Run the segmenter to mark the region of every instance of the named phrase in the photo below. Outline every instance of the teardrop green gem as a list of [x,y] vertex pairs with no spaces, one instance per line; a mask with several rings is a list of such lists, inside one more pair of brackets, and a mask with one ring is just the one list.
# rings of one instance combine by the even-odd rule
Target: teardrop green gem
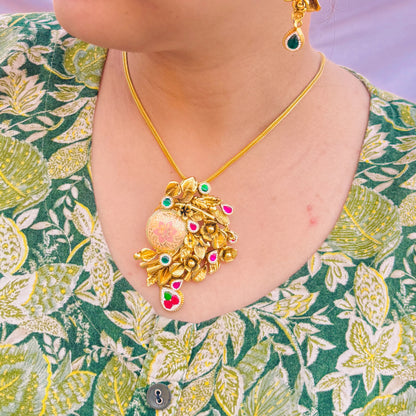
[[287,47],[291,50],[297,50],[300,45],[300,40],[299,36],[296,32],[292,34],[287,41]]

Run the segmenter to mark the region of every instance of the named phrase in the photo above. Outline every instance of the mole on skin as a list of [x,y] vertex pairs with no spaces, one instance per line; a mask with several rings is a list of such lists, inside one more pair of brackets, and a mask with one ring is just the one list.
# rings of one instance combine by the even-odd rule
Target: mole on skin
[[313,226],[317,224],[318,222],[318,221],[317,217],[313,216],[312,212],[313,208],[311,204],[308,204],[307,206],[307,210],[309,218],[309,224]]

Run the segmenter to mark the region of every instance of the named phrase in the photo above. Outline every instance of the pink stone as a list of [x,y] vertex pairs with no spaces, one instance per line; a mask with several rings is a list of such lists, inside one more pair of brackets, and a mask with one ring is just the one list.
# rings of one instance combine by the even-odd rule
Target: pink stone
[[172,283],[171,287],[176,290],[177,290],[181,287],[182,283],[181,281],[176,281]]
[[211,263],[215,263],[217,260],[218,256],[216,251],[215,251],[211,253],[210,253],[208,257],[209,262]]
[[199,229],[199,224],[193,221],[189,221],[188,224],[188,230],[193,233],[197,232]]
[[227,215],[231,215],[233,212],[233,207],[229,205],[228,205],[225,204],[221,205],[223,212]]

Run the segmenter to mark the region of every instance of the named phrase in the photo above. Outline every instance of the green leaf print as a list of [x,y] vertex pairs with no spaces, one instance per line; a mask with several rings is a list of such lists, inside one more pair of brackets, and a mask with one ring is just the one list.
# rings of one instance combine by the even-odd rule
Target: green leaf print
[[400,221],[403,226],[416,226],[416,192],[411,194],[407,195],[401,203],[399,209],[400,217]]
[[354,291],[357,304],[368,322],[377,328],[381,327],[388,312],[389,306],[389,296],[387,286],[382,275],[375,270],[362,263],[357,268],[354,279]]
[[270,416],[285,416],[292,415],[297,407],[297,404],[294,399],[289,388],[279,377],[279,369],[277,368],[268,372],[265,376],[260,379],[245,400],[243,406],[245,416],[261,416],[265,415]]
[[[211,370],[218,362],[224,353],[228,337],[235,341],[240,329],[232,325],[241,321],[237,314],[232,313],[233,317],[227,317],[228,314],[218,318],[211,326],[201,347],[190,364],[186,376],[186,380],[189,381],[199,377]],[[241,339],[240,341],[233,343],[234,354],[236,357],[236,351],[239,352]],[[243,339],[244,330],[240,334]]]
[[28,248],[26,236],[21,232],[15,222],[11,219],[7,218],[3,215],[0,215],[0,273],[7,274],[13,274],[17,272],[26,260],[28,253]]
[[384,258],[393,252],[401,241],[401,235],[402,231],[400,223],[398,208],[389,200],[375,191],[359,185],[353,185],[341,215],[334,229],[328,238],[330,244],[338,248],[348,255],[356,259],[364,259],[376,256],[376,264]]
[[92,121],[95,107],[95,103],[96,99],[92,98],[85,106],[79,114],[77,118],[70,128],[53,139],[52,138],[53,142],[70,144],[90,137],[92,132]]
[[55,98],[55,100],[63,102],[72,102],[76,100],[81,92],[85,87],[83,86],[78,85],[62,84],[56,84],[55,86],[58,91],[49,92],[49,96],[50,95]]
[[399,111],[401,119],[407,126],[412,127],[416,127],[416,110],[414,105],[412,105],[404,103],[398,103],[394,105],[396,105]]
[[116,357],[113,357],[107,364],[98,379],[94,395],[94,416],[101,416],[105,414],[115,416],[124,416],[127,408],[133,395],[136,386],[137,376],[127,368],[125,364]]
[[416,365],[409,365],[409,363],[416,363],[416,314],[411,314],[400,319],[401,329],[401,342],[399,350],[394,356],[401,362],[402,366],[396,373],[385,389],[383,394],[393,394],[397,392],[408,382],[416,381]]
[[368,163],[383,156],[384,155],[389,144],[387,140],[385,140],[387,134],[380,131],[382,124],[377,124],[379,125],[374,125],[368,128],[366,134],[364,141],[363,146],[361,153],[361,159]]
[[232,416],[236,415],[240,407],[243,397],[244,388],[243,384],[243,380],[241,375],[236,368],[223,365],[218,373],[215,385],[214,395],[218,403],[227,416]]
[[70,356],[67,355],[61,365],[52,377],[52,382],[44,406],[44,415],[66,416],[74,413],[85,403],[91,394],[92,384],[96,374],[86,371],[71,371]]
[[339,356],[336,368],[341,372],[350,375],[362,374],[365,388],[368,395],[373,390],[379,374],[386,375],[392,375],[398,370],[399,366],[398,360],[394,357],[400,344],[400,324],[394,324],[382,328],[373,334],[371,327],[363,321],[356,319],[352,319],[346,336],[348,350]]
[[14,26],[15,27],[2,28],[0,35],[0,64],[10,55],[10,50],[16,49],[17,40],[19,39],[19,35],[21,31],[21,28]]
[[132,312],[104,311],[106,315],[113,323],[121,328],[125,329],[124,334],[143,347],[147,349],[150,339],[151,338],[155,320],[155,315],[150,304],[148,304],[142,296],[135,291],[128,291],[123,293],[127,307]]
[[414,387],[410,387],[403,393],[396,396],[377,397],[364,407],[361,413],[358,413],[357,416],[390,416],[394,415],[399,416],[412,416],[416,414],[416,390]]
[[126,332],[124,333],[147,349],[155,322],[156,317],[150,304],[146,302],[144,298],[135,291],[128,291],[123,293],[127,307],[131,310],[133,317],[134,335],[130,335]]
[[149,372],[149,377],[155,379],[180,379],[187,368],[191,352],[194,339],[194,330],[192,325],[182,326],[178,335],[168,332],[155,336],[155,344],[159,346],[159,351],[156,355],[151,365]]
[[352,398],[352,387],[350,379],[347,375],[338,372],[334,372],[326,375],[322,378],[316,386],[316,392],[328,391],[332,391],[332,398],[334,409],[338,412],[344,412],[348,409],[351,404]]
[[55,318],[45,315],[43,316],[39,316],[34,319],[30,319],[21,323],[20,328],[25,330],[29,333],[34,333],[32,332],[47,334],[66,339],[67,341],[68,336],[64,328]]
[[18,347],[14,346],[0,346],[0,414],[3,416],[39,416],[43,410],[43,401],[51,382],[51,375],[50,364],[43,355],[37,342],[33,340],[28,343]]
[[72,294],[74,288],[82,271],[82,267],[72,264],[49,264],[41,267],[36,274],[36,283],[31,297],[25,306],[28,312],[33,316],[37,316],[48,315],[54,312],[63,306]]
[[[0,114],[4,113],[26,117],[40,106],[43,97],[45,93],[44,86],[44,82],[38,83],[39,77],[38,75],[26,76],[26,71],[21,71],[16,68],[15,71],[10,71],[7,77],[0,79]],[[19,62],[17,66],[21,66]]]
[[332,292],[336,290],[338,284],[346,285],[348,281],[349,275],[345,267],[353,267],[354,265],[350,258],[343,253],[326,253],[322,255],[322,261],[325,265],[329,266],[325,279],[325,283],[328,290]]
[[114,286],[114,272],[113,268],[111,264],[107,259],[103,258],[98,258],[97,265],[95,265],[91,271],[91,278],[92,286],[96,295],[96,299],[98,300],[98,304],[104,308],[108,306],[112,298]]
[[89,140],[84,140],[62,148],[53,154],[48,161],[48,173],[52,179],[64,179],[72,175],[84,167],[88,160],[88,148]]
[[[231,340],[233,347],[234,353],[234,357],[237,357],[240,353],[242,346],[244,342],[245,322],[239,317],[237,313],[231,312],[219,318],[219,322],[223,321],[223,325]],[[221,324],[217,323],[219,325]]]
[[266,340],[254,345],[246,354],[236,367],[240,374],[242,375],[244,383],[244,389],[247,391],[258,379],[263,372],[268,362],[270,355],[270,347],[271,343],[270,338]]
[[212,397],[214,389],[214,383],[215,369],[205,376],[198,379],[189,384],[188,386],[183,389],[178,408],[177,416],[195,416],[205,407]]
[[85,206],[77,201],[75,201],[75,206],[71,216],[71,218],[75,227],[79,233],[86,237],[91,237],[94,229],[95,222],[93,217],[89,209]]
[[64,64],[66,71],[70,74],[75,76],[77,81],[84,84],[88,87],[94,89],[98,89],[102,70],[106,57],[106,50],[79,40],[77,40],[74,45],[66,50],[64,60]]
[[6,322],[10,324],[20,324],[23,320],[27,319],[27,313],[23,305],[27,302],[28,298],[30,297],[34,282],[34,274],[23,276],[5,276],[0,279],[0,322]]
[[47,165],[45,160],[38,150],[33,146],[10,137],[0,136],[0,210],[16,207],[14,214],[15,215],[34,206],[46,198],[50,189],[50,180],[47,171]]
[[415,191],[416,189],[416,175],[413,175],[413,176],[401,184],[400,187],[408,189]]

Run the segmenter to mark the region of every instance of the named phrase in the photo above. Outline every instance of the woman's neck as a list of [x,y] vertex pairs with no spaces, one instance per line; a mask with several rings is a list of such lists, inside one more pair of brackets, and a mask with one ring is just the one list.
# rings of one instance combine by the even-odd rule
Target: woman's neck
[[[233,34],[209,49],[203,47],[184,50],[144,53],[128,52],[129,67],[134,85],[145,107],[161,134],[180,130],[193,137],[215,137],[219,140],[241,135],[242,131],[252,130],[253,134],[274,119],[302,90],[313,77],[319,66],[320,57],[307,42],[299,52],[289,52],[283,49],[281,31],[276,30],[270,34],[265,27],[261,35],[249,34],[242,36]],[[115,54],[114,59],[120,59],[119,54]],[[203,135],[196,133],[203,131]]]

